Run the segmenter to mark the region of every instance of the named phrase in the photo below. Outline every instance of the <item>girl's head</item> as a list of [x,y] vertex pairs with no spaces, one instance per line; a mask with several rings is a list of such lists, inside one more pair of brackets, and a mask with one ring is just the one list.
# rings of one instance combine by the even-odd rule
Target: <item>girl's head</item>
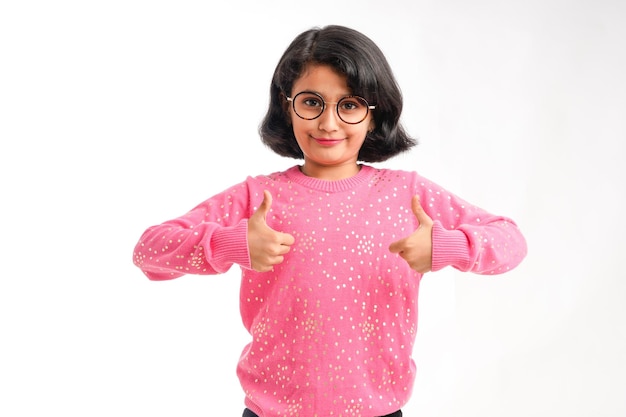
[[402,95],[387,60],[377,45],[364,35],[352,29],[340,26],[326,26],[305,31],[295,38],[283,54],[275,70],[270,89],[270,102],[268,111],[260,127],[260,134],[263,142],[277,154],[301,160],[304,156],[295,138],[289,111],[291,103],[286,98],[298,92],[292,91],[294,84],[306,71],[307,67],[314,65],[325,65],[344,77],[351,94],[365,98],[369,104],[376,107],[370,112],[373,119],[373,130],[368,133],[359,152],[358,160],[366,162],[380,162],[409,149],[415,145],[416,141],[408,136],[399,122],[402,108]]

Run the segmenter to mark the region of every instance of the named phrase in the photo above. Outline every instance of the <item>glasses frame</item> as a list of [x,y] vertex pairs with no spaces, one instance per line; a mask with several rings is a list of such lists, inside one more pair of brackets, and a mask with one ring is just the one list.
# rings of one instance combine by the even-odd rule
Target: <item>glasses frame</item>
[[[324,112],[328,104],[329,105],[335,104],[335,108],[337,115],[341,121],[347,124],[354,125],[358,124],[364,121],[367,117],[370,111],[375,109],[377,105],[370,105],[368,101],[364,98],[360,96],[356,95],[350,95],[342,97],[338,102],[326,102],[324,98],[319,94],[315,92],[309,91],[301,91],[293,97],[285,96],[287,101],[290,102],[294,112],[298,117],[304,120],[314,120],[320,117]],[[351,98],[355,98],[363,101],[366,105],[366,112],[362,119],[357,122],[349,122],[343,119],[339,112],[339,103],[346,99],[350,99]],[[320,112],[316,117],[310,118],[303,117],[296,111],[295,106],[295,101],[297,97],[302,94],[309,94],[317,96],[322,102],[322,107]]]

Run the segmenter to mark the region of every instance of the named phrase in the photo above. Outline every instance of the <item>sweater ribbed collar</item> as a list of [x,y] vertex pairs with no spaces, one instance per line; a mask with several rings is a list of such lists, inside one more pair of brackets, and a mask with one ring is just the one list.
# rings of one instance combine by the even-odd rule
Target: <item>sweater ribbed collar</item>
[[348,178],[337,180],[324,180],[307,176],[302,173],[299,166],[297,165],[288,169],[285,173],[286,177],[291,181],[298,184],[311,189],[332,193],[337,192],[341,192],[353,189],[364,183],[369,181],[375,173],[376,169],[367,165],[361,165],[361,168],[357,174]]

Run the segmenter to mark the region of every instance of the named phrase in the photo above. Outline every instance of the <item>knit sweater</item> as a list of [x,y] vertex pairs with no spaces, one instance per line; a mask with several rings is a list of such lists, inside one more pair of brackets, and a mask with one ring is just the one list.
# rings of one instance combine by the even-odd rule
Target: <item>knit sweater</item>
[[[480,274],[499,274],[514,268],[526,256],[526,241],[511,219],[489,213],[463,200],[414,172],[378,169],[364,164],[357,175],[343,180],[327,181],[305,176],[296,166],[282,172],[248,178],[203,202],[181,217],[147,228],[134,249],[134,263],[152,280],[172,279],[188,274],[216,274],[226,272],[234,263],[241,267],[240,308],[243,324],[252,337],[240,356],[237,373],[244,391],[246,406],[261,417],[286,416],[312,417],[351,416],[371,417],[388,414],[401,408],[409,400],[415,377],[415,366],[412,354],[417,329],[419,284],[422,274],[411,269],[405,260],[387,249],[392,242],[410,235],[419,225],[410,205],[413,195],[419,195],[424,210],[434,221],[432,233],[432,270],[437,271],[447,266]],[[271,229],[291,234],[296,240],[280,265],[275,265],[272,271],[260,273],[251,269],[247,243],[247,220],[262,202],[264,189],[271,191],[273,202],[266,220]]]

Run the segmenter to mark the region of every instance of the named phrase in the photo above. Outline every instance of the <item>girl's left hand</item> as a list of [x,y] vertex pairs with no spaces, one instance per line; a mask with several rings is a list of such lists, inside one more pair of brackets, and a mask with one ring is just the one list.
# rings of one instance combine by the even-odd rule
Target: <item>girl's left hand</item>
[[432,235],[433,221],[426,213],[422,207],[418,196],[417,195],[412,198],[412,210],[416,217],[419,223],[418,227],[412,234],[405,238],[393,242],[389,247],[390,252],[399,254],[409,265],[413,269],[418,272],[423,273],[429,272],[432,268]]

